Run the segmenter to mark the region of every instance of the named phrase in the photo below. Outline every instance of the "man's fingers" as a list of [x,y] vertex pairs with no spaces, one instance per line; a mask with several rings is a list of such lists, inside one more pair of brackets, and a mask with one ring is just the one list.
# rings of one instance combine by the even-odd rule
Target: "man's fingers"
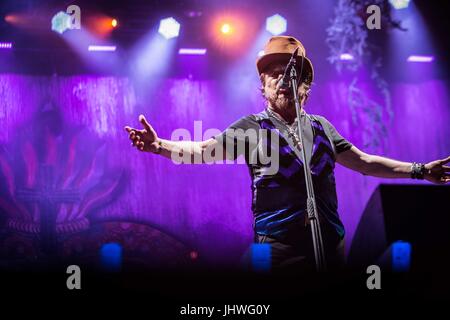
[[139,120],[146,130],[151,131],[151,127],[149,123],[147,121],[144,115],[141,114],[139,117]]
[[440,164],[445,164],[449,162],[450,162],[450,156],[444,159],[440,160]]
[[140,142],[138,141],[136,145],[137,149],[140,149],[138,150],[143,151],[144,149],[144,142],[140,141]]

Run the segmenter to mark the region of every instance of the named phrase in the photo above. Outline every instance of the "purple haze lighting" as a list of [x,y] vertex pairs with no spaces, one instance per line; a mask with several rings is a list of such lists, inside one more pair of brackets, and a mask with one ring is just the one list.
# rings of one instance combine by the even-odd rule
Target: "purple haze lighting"
[[89,45],[88,50],[89,51],[114,51],[116,50],[116,46],[112,46],[94,45]]
[[12,49],[12,43],[10,42],[0,42],[0,49]]
[[354,59],[353,55],[352,55],[348,53],[344,53],[340,55],[340,60],[344,60],[347,61],[352,60]]
[[408,63],[409,62],[431,62],[435,59],[434,58],[433,56],[424,56],[416,55],[412,55],[407,58]]
[[204,55],[207,53],[207,49],[201,48],[180,48],[178,52],[178,54],[185,55]]

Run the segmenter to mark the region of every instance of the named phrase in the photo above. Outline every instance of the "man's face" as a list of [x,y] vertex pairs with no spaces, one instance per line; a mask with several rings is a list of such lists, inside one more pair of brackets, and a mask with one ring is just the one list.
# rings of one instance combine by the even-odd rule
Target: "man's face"
[[[277,109],[287,109],[295,107],[293,96],[291,88],[281,89],[277,90],[277,85],[283,76],[285,69],[287,63],[274,63],[268,66],[262,74],[261,73],[264,89],[264,94],[269,103],[269,105]],[[304,95],[299,90],[299,96],[303,97]],[[301,99],[301,103],[303,103],[305,99]]]

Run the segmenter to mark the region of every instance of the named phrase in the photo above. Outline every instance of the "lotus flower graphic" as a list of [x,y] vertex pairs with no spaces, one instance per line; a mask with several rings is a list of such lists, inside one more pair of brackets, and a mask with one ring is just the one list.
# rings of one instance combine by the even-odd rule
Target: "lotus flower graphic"
[[6,229],[27,234],[37,235],[40,239],[42,251],[48,253],[56,251],[56,240],[59,235],[70,234],[88,229],[90,225],[90,216],[97,210],[109,204],[121,191],[124,180],[124,171],[108,165],[104,142],[93,133],[82,127],[72,127],[63,122],[61,111],[48,101],[35,116],[31,122],[18,128],[8,144],[0,146],[0,212],[4,218]]

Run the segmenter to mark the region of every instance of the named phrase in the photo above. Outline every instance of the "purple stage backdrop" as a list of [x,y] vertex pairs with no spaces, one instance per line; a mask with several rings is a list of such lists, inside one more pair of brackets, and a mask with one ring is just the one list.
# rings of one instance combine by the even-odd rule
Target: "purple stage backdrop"
[[[128,136],[123,129],[124,125],[139,126],[137,116],[143,112],[161,137],[168,139],[175,129],[186,128],[195,139],[205,139],[218,132],[210,131],[202,137],[207,129],[222,130],[239,117],[262,110],[264,106],[256,76],[240,86],[239,95],[233,95],[230,87],[219,80],[167,79],[155,86],[137,88],[128,78],[89,76],[43,77],[7,74],[0,75],[0,119],[1,169],[10,193],[18,186],[32,188],[36,183],[37,172],[42,165],[52,165],[55,169],[55,184],[60,188],[78,186],[86,200],[79,204],[60,204],[57,221],[100,221],[117,220],[147,222],[174,236],[197,250],[202,258],[213,263],[238,262],[252,241],[252,223],[250,181],[247,167],[243,164],[225,165],[175,165],[170,160],[149,154],[140,153],[130,146]],[[447,156],[450,150],[450,109],[447,83],[438,79],[414,83],[396,83],[390,85],[393,115],[390,120],[384,112],[387,133],[376,153],[401,160],[424,162]],[[344,78],[316,84],[306,108],[308,112],[323,115],[331,121],[342,135],[362,149],[364,129],[372,121],[361,116],[355,123],[348,105],[347,96],[349,84]],[[340,213],[347,232],[346,236],[348,249],[366,202],[373,191],[382,180],[363,176],[338,165],[336,171]],[[10,215],[17,215],[32,222],[38,220],[36,210],[13,212],[6,210]],[[375,89],[366,85],[366,92],[374,99],[380,98]],[[194,131],[194,121],[201,121],[201,130]],[[411,183],[406,180],[397,180],[398,183]],[[3,209],[7,207],[7,201],[2,201]]]

